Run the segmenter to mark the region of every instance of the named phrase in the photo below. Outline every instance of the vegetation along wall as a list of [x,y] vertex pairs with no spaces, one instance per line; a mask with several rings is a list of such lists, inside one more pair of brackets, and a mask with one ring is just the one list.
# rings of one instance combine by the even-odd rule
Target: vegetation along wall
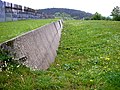
[[14,57],[15,60],[17,60],[23,64],[27,66],[32,68],[33,69],[47,69],[52,62],[54,62],[54,60],[57,54],[56,51],[59,45],[59,43],[61,35],[61,31],[63,27],[62,22],[60,19],[59,21],[51,23],[36,29],[36,30],[31,31],[26,33],[25,34],[12,39],[1,44],[0,43],[0,47],[1,49],[9,51],[9,54],[13,57]]

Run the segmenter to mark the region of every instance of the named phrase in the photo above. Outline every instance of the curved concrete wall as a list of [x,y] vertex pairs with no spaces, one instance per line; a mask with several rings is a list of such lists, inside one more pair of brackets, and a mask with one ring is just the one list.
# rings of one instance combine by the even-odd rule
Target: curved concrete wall
[[54,22],[52,23],[36,29],[36,30],[31,31],[26,33],[27,34],[22,35],[8,41],[3,43],[0,45],[1,49],[4,49],[10,51],[10,55],[14,56],[13,57],[21,62],[27,66],[32,68],[33,69],[47,69],[54,60],[57,54],[56,51],[58,48],[61,35],[61,31],[63,27],[62,21],[60,20],[56,22]]

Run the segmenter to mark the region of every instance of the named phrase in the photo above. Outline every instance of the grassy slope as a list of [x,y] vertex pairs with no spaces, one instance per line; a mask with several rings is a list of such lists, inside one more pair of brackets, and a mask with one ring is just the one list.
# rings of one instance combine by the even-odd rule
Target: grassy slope
[[50,20],[46,19],[47,20],[42,19],[44,20],[25,20],[21,21],[7,22],[0,22],[0,43],[12,38],[22,34],[29,31],[44,25],[52,22],[56,20],[48,19]]
[[64,28],[62,34],[61,43],[59,47],[58,54],[58,55],[54,64],[46,71],[30,71],[29,69],[22,67],[18,68],[13,71],[13,73],[8,72],[4,72],[0,73],[0,83],[1,87],[5,89],[18,90],[22,89],[27,90],[31,90],[35,89],[42,90],[54,90],[58,89],[63,90],[120,90],[120,26],[120,22],[106,21],[66,21],[64,24]]
[[[62,70],[64,69],[67,71],[63,71],[60,73],[64,73],[60,76],[63,77],[64,77],[62,81],[70,86],[67,87],[66,85],[65,88],[75,88],[83,90],[85,87],[85,90],[88,89],[93,89],[98,88],[104,90],[102,89],[111,90],[117,90],[118,88],[120,89],[120,43],[120,26],[119,28],[120,22],[102,21],[73,21],[69,21],[65,23],[65,27],[63,31],[63,34],[60,47],[59,48],[57,60],[56,62],[61,66],[57,68],[59,69],[62,68]],[[65,81],[64,82],[65,77],[69,79]]]

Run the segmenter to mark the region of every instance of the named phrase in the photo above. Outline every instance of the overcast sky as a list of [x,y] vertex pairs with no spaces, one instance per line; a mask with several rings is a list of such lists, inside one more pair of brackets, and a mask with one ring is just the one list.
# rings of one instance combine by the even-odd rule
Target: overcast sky
[[96,12],[100,13],[104,16],[109,16],[111,13],[112,9],[116,6],[120,6],[120,0],[1,0],[4,1],[10,2],[12,3],[21,5],[29,7],[35,9],[39,9],[50,8],[54,8],[52,7],[57,8],[64,8],[75,9],[84,11],[89,12],[94,14]]

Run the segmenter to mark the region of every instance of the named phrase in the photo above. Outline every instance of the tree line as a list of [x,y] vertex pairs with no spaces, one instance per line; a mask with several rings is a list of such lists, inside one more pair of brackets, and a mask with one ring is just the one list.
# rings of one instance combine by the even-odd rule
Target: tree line
[[[114,9],[112,10],[111,15],[110,15],[111,17],[105,17],[100,14],[100,13],[97,12],[92,17],[86,17],[85,20],[114,20],[114,21],[120,21],[120,7],[118,7],[118,6],[114,7]],[[111,18],[112,17],[112,18]]]
[[112,9],[114,10],[111,10],[111,15],[107,17],[103,16],[99,13],[97,12],[94,14],[88,13],[83,11],[71,9],[61,8],[54,8],[40,9],[36,11],[40,14],[44,14],[52,16],[55,18],[61,18],[65,20],[71,19],[75,19],[80,20],[78,19],[89,20],[109,20],[120,21],[120,7],[117,6]]

